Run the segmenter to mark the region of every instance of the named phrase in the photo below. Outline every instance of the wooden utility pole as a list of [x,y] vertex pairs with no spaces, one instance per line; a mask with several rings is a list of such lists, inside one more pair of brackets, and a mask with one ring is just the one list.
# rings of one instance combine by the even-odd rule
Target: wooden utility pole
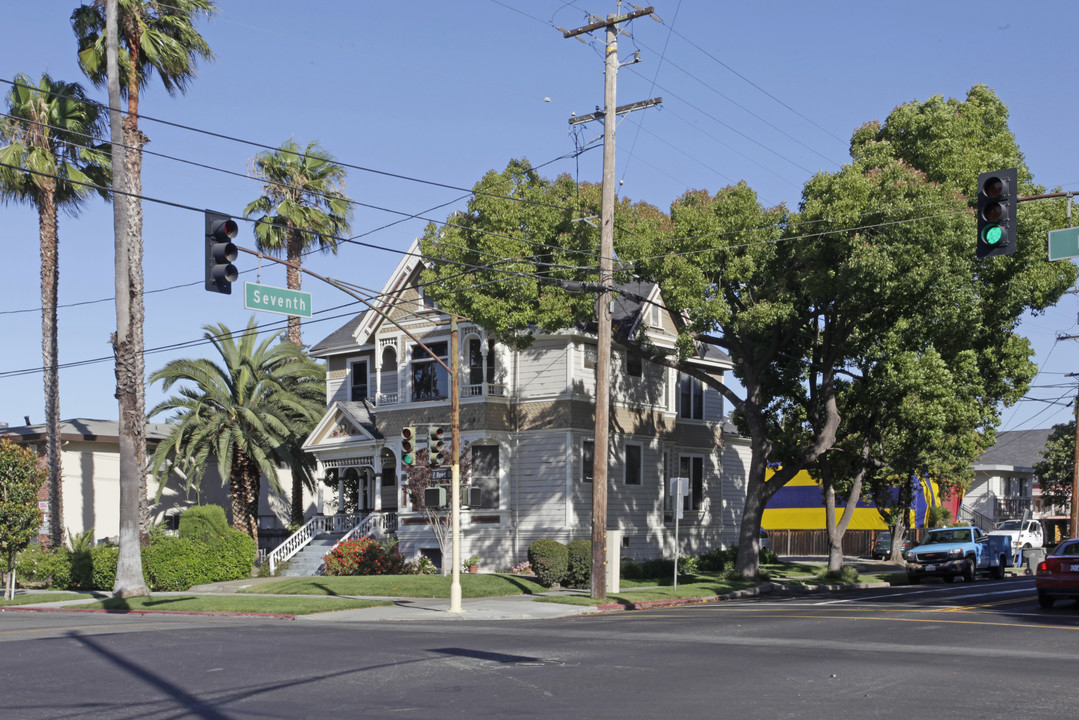
[[604,105],[604,129],[599,280],[601,287],[597,302],[597,343],[592,507],[592,553],[591,598],[601,600],[606,598],[606,532],[608,475],[611,343],[611,291],[613,283],[613,218],[615,202],[615,127],[619,109],[616,103],[616,81],[619,64],[617,53],[617,38],[620,23],[652,13],[653,7],[626,14],[614,15],[572,31],[564,30],[563,35],[568,38],[602,28],[606,30]]

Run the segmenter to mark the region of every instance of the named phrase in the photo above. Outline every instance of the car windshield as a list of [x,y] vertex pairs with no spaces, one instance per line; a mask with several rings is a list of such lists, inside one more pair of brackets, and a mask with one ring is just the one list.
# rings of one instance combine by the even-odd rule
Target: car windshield
[[889,543],[891,539],[890,533],[884,532],[879,535],[877,542],[880,543]]
[[971,537],[970,529],[955,529],[953,530],[943,530],[930,532],[923,541],[924,545],[960,542],[965,542],[970,541]]
[[1057,556],[1079,556],[1079,542],[1071,542],[1069,543],[1062,543],[1053,551],[1052,555]]
[[997,530],[1016,531],[1021,530],[1021,521],[1013,520],[999,523],[996,527]]

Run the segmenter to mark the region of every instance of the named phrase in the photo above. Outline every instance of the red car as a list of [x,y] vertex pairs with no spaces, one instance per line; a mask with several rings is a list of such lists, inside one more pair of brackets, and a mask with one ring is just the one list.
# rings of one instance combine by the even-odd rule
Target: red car
[[1044,608],[1051,608],[1057,598],[1067,598],[1079,600],[1079,539],[1072,538],[1061,542],[1038,566],[1035,580],[1039,604]]

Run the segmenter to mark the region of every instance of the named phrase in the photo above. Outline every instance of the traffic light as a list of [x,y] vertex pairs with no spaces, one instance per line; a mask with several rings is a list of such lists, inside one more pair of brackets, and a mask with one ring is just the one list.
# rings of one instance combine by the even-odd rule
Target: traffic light
[[442,426],[429,425],[428,452],[428,466],[432,468],[444,467],[447,463],[445,443],[443,439],[444,432]]
[[227,215],[207,210],[205,214],[206,255],[205,287],[207,291],[231,295],[231,284],[238,279],[238,271],[232,263],[237,257],[237,247],[230,241],[237,235],[238,229],[236,222]]
[[977,217],[978,236],[976,254],[978,258],[1013,254],[1016,249],[1017,188],[1017,168],[981,173],[978,180]]
[[402,427],[401,434],[401,462],[403,466],[413,466],[415,462],[415,428],[411,426]]

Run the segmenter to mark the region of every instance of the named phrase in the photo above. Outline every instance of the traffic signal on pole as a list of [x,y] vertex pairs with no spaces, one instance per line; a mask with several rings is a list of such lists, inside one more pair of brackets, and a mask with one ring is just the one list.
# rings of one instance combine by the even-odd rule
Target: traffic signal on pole
[[232,263],[237,257],[237,247],[230,241],[238,234],[238,224],[227,215],[207,210],[205,214],[206,255],[205,287],[207,291],[231,295],[231,284],[238,279],[238,271]]
[[429,425],[428,452],[428,465],[432,468],[444,467],[447,464],[446,447],[443,439],[444,433],[442,426]]
[[1017,168],[981,173],[978,180],[977,215],[978,234],[976,254],[978,258],[1013,254],[1016,249],[1017,189]]
[[415,428],[411,426],[402,427],[401,434],[401,462],[403,466],[413,466],[415,462]]

